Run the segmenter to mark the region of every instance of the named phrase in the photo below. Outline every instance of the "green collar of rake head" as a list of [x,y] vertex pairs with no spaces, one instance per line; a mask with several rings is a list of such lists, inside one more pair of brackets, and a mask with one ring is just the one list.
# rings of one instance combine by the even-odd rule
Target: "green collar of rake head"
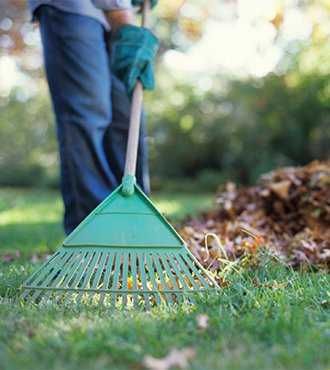
[[131,175],[125,175],[122,180],[122,192],[125,196],[129,196],[134,194],[134,188],[136,183],[136,179],[135,176]]

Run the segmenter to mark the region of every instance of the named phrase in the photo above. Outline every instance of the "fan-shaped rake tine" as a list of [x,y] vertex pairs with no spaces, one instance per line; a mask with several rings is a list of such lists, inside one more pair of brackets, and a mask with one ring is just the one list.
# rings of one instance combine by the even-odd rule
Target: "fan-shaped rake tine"
[[39,286],[43,284],[45,279],[49,277],[52,273],[55,277],[58,267],[59,269],[63,260],[67,261],[71,256],[71,254],[69,253],[64,252],[59,254],[56,259],[53,259],[50,264],[47,264],[44,269],[44,266],[41,266],[38,272],[41,272],[36,277],[33,282],[32,288],[36,286]]
[[[156,267],[156,270],[162,286],[163,288],[163,290],[167,290],[167,284],[165,280],[163,270],[161,266],[159,261],[160,257],[158,254],[154,254],[153,257],[154,263]],[[166,303],[172,303],[172,298],[170,293],[164,293],[163,292]]]
[[194,263],[195,261],[196,265],[200,265],[199,264],[195,259],[194,257],[190,256],[190,253],[188,256],[188,253],[182,253],[184,254],[180,254],[180,256],[185,262],[190,269],[194,272],[196,277],[200,282],[205,289],[208,289],[210,285],[205,279],[202,275],[203,271],[205,273],[208,278],[212,281],[212,283],[216,285],[216,284],[213,279],[209,276],[203,268],[202,268],[199,270],[198,271]]
[[[115,291],[118,290],[119,281],[120,277],[121,267],[121,257],[119,253],[116,253],[115,259],[113,281],[111,289],[111,291]],[[111,294],[110,301],[111,307],[114,308],[116,307],[117,299],[118,295],[116,292],[112,292]]]
[[129,250],[127,253],[128,263],[127,282],[127,288],[126,286],[127,294],[127,307],[131,307],[133,304],[133,300],[134,292],[131,291],[132,289],[133,276],[132,275],[132,267],[131,269],[132,263],[132,254]]
[[154,296],[155,296],[156,304],[161,304],[161,300],[160,295],[161,294],[157,293],[158,288],[154,271],[153,263],[152,262],[152,258],[149,256],[151,255],[146,255],[146,264],[148,272],[152,286],[153,291],[155,291]]
[[72,288],[70,288],[75,277],[79,272],[80,269],[83,264],[83,262],[86,258],[86,252],[82,250],[79,250],[79,252],[74,254],[74,258],[70,261],[70,265],[64,278],[62,282],[62,286],[67,289],[69,290]]
[[106,288],[107,290],[110,284],[111,275],[112,271],[112,267],[114,262],[114,257],[115,257],[114,253],[109,253],[108,256],[105,266],[105,271],[103,281],[103,291],[101,292],[100,299],[100,304],[103,305],[104,303],[105,295]]
[[84,256],[76,273],[76,276],[71,279],[68,283],[68,288],[74,293],[76,293],[79,288],[79,285],[91,260],[94,254],[88,251],[84,255]]
[[144,264],[144,255],[138,254],[138,261],[141,278],[142,287],[143,293],[144,291],[143,296],[145,303],[146,309],[149,310],[150,308],[149,296],[148,291],[146,276],[146,274]]
[[86,270],[79,284],[78,288],[81,289],[77,297],[77,303],[80,304],[83,297],[86,293],[87,292],[83,290],[89,285],[90,279],[100,257],[100,253],[98,252],[94,252],[94,254],[92,258],[86,268]]
[[[186,292],[189,294],[189,290],[190,292],[191,290],[184,278],[184,274],[189,275],[189,271],[184,270],[183,269],[184,273],[183,275],[181,268],[180,270],[179,267],[182,268],[182,266],[179,262],[175,255],[171,253],[168,253],[167,255],[170,265],[175,272],[175,273],[179,280],[181,284],[183,289],[183,293]],[[198,286],[188,277],[190,282],[195,289],[198,289]],[[186,298],[190,299],[188,300],[193,300],[190,296],[188,297],[183,297],[183,301]]]
[[57,252],[45,262],[45,264],[39,267],[23,284],[23,288],[24,290],[22,294],[22,299],[27,299],[33,290],[34,289],[30,287],[26,288],[24,287],[27,286],[31,285],[36,277],[46,269],[49,268],[49,265],[54,262],[54,261],[60,254],[59,250],[58,252]]
[[[63,287],[67,276],[71,272],[71,268],[77,264],[77,259],[79,262],[82,257],[82,251],[77,254],[74,252],[72,252],[70,257],[63,265],[63,267],[61,271],[51,283],[51,287],[59,288]],[[57,303],[59,302],[61,298],[65,298],[64,297],[67,292],[65,290],[63,291],[57,291],[55,301]],[[44,298],[47,299],[52,295],[55,295],[55,293],[50,290],[46,290],[44,294]]]
[[176,255],[175,258],[178,264],[184,273],[184,274],[188,279],[192,286],[196,291],[199,291],[201,287],[201,286],[197,284],[189,269],[188,269],[186,264],[182,258],[181,255]]
[[175,278],[167,261],[167,257],[165,253],[161,261],[168,276],[172,284],[173,288],[173,293],[172,293],[177,300],[178,302],[182,302],[183,296],[182,298],[182,294],[180,294],[180,288]]
[[[51,266],[52,269],[49,271],[45,271],[45,274],[41,276],[41,281],[39,278],[38,282],[34,282],[36,283],[42,283],[42,285],[36,286],[35,292],[34,293],[31,299],[32,301],[36,301],[41,295],[41,294],[45,294],[46,295],[46,293],[51,294],[51,292],[46,289],[42,288],[47,288],[49,284],[53,281],[53,279],[59,276],[61,267],[64,264],[60,264],[60,261],[61,261],[65,259],[64,266],[65,265],[69,262],[72,257],[73,253],[68,253],[64,252],[61,257],[59,261],[54,261],[57,262],[54,266]],[[47,299],[47,296],[44,297]]]
[[[76,253],[72,252],[72,257],[64,264],[60,274],[52,281],[52,285],[51,286],[55,288],[66,288],[66,283],[72,279],[68,279],[70,275],[73,276],[72,269],[76,272],[75,266],[77,266],[77,269],[83,257],[83,253],[80,249],[78,253]],[[69,292],[65,290],[61,291],[57,292],[56,302],[59,302],[62,297],[64,300],[64,296]],[[47,290],[45,293],[45,299],[46,299],[52,294],[51,290]]]
[[[79,250],[78,253],[72,253],[73,256],[70,259],[67,264],[65,264],[62,276],[60,276],[64,279],[60,281],[57,280],[53,281],[53,285],[58,286],[61,284],[61,287],[69,289],[67,286],[68,282],[71,281],[74,275],[78,269],[82,260],[83,260],[84,256],[84,252],[81,250]],[[45,298],[49,297],[52,293],[49,289],[45,294]],[[59,298],[60,299],[62,294],[63,296],[67,293],[64,291],[60,293]]]
[[128,253],[125,252],[125,253],[123,257],[122,276],[122,291],[123,289],[122,298],[122,304],[123,308],[125,308],[127,304],[127,299],[128,281],[128,267],[129,263],[128,258]]
[[71,298],[75,298],[74,300],[75,304],[79,304],[80,302],[78,299],[80,286],[84,280],[85,275],[88,268],[94,255],[94,252],[92,252],[88,251],[84,256],[76,273],[71,279],[68,283],[67,297],[70,301]]
[[41,266],[24,282],[24,285],[31,285],[38,274],[43,272],[44,270],[48,268],[51,263],[53,263],[56,258],[60,256],[60,251],[58,251],[52,256]]
[[95,273],[91,287],[93,290],[90,294],[90,303],[92,303],[94,295],[95,295],[95,291],[100,284],[102,278],[102,274],[104,277],[106,264],[107,258],[107,253],[103,252],[101,252],[100,259],[98,264],[98,268]]
[[[130,265],[132,280],[132,290],[135,292],[137,292],[138,288],[138,282],[137,263],[137,256],[135,252],[131,252],[130,257]],[[138,307],[138,302],[139,296],[138,298],[138,293],[133,293],[133,303],[134,307]]]

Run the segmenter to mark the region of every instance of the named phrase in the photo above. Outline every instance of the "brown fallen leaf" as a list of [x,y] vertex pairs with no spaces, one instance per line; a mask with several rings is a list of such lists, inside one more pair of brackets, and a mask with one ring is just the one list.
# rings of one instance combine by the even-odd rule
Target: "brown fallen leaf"
[[289,194],[289,190],[291,185],[291,181],[287,180],[283,180],[283,181],[275,183],[270,184],[270,189],[280,198],[284,200],[285,200],[288,198]]
[[209,322],[208,324],[209,318],[207,315],[203,314],[198,314],[196,318],[197,323],[197,327],[202,330],[204,330],[208,328]]
[[170,351],[165,357],[161,358],[156,358],[150,355],[146,355],[143,360],[143,364],[146,369],[153,370],[168,370],[175,367],[182,369],[186,369],[189,363],[189,361],[195,357],[195,349],[188,347],[180,350],[175,348]]
[[[262,176],[255,186],[243,187],[231,183],[221,187],[221,191],[217,194],[214,208],[195,218],[187,220],[182,227],[182,234],[185,238],[190,249],[202,265],[215,271],[222,271],[228,265],[218,262],[225,257],[230,261],[241,260],[246,256],[250,257],[247,261],[258,262],[260,248],[269,249],[272,255],[295,267],[306,265],[319,269],[330,270],[330,161],[323,162],[315,161],[303,167],[292,167],[280,168]],[[223,250],[217,245],[216,240],[210,238],[205,242],[205,235],[217,235],[223,244]]]
[[325,249],[325,250],[320,253],[319,254],[319,258],[322,260],[326,260],[324,261],[329,260],[330,262],[330,249]]

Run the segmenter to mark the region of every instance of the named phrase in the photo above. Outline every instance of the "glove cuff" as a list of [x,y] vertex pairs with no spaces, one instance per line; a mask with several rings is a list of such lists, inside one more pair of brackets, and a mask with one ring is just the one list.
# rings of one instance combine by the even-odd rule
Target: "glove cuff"
[[147,28],[128,24],[120,27],[113,36],[114,42],[127,43],[131,42],[134,44],[138,39],[140,44],[144,44],[156,55],[158,50],[159,42],[157,37]]

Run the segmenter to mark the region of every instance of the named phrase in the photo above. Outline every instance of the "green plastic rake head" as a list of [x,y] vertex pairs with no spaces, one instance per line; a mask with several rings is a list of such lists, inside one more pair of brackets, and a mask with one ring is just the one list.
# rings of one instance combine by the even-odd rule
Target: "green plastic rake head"
[[[143,91],[141,83],[137,82],[133,93],[124,177],[122,184],[93,211],[66,239],[60,249],[23,284],[23,297],[38,302],[48,300],[104,304],[114,307],[127,306],[137,307],[141,305],[147,308],[154,304],[181,302],[187,297],[190,301],[192,294],[218,288],[216,282],[201,266],[187,248],[184,242],[171,225],[169,224],[135,182],[135,175]],[[142,24],[146,25],[148,1],[144,1]]]
[[138,186],[134,184],[134,193],[128,196],[124,194],[122,184],[96,208],[67,238],[60,249],[23,284],[23,298],[39,302],[54,301],[58,302],[93,303],[116,307],[134,307],[143,306],[148,309],[155,304],[181,302],[186,299],[191,300],[193,294],[217,288],[216,282],[202,267],[186,247],[183,240],[159,212]]

